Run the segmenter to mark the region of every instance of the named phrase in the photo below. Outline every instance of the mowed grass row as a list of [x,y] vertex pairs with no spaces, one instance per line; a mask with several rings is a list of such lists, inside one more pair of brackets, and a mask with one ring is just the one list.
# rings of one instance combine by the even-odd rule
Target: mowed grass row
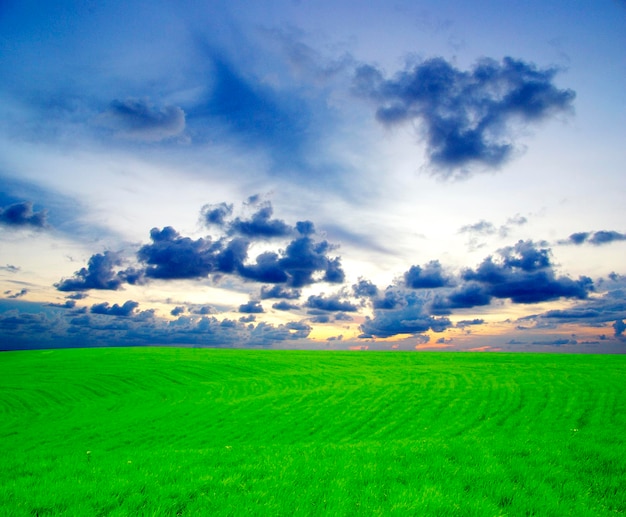
[[191,515],[343,515],[592,516],[626,514],[626,356],[430,353],[376,353],[137,348],[13,352],[0,354],[0,514],[4,516]]

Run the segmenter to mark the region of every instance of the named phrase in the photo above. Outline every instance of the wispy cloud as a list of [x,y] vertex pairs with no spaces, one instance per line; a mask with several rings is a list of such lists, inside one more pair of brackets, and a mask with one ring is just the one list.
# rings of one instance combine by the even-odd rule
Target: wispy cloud
[[47,227],[46,215],[45,211],[34,212],[32,202],[27,201],[13,204],[5,207],[0,207],[0,225],[11,228],[26,227],[41,229]]

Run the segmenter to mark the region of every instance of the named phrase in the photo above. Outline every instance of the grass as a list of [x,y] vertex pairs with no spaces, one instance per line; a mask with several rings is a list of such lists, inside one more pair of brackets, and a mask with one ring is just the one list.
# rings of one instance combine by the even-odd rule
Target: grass
[[244,515],[299,516],[320,515],[521,516],[596,516],[626,514],[626,356],[515,354],[470,354],[370,353],[137,348],[13,352],[0,354],[0,515],[5,516],[233,516]]

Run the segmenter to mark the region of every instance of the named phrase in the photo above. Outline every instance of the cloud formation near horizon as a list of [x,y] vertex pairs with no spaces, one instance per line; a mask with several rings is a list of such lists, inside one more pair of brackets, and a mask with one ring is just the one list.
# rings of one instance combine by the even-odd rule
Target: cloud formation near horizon
[[541,69],[532,64],[508,57],[501,61],[485,58],[478,61],[470,71],[460,70],[444,59],[437,57],[422,62],[397,73],[391,78],[386,78],[381,70],[371,65],[362,65],[357,68],[354,80],[355,92],[372,100],[377,105],[376,119],[386,127],[417,121],[426,142],[428,162],[439,176],[446,177],[463,174],[458,172],[473,164],[478,164],[492,168],[498,167],[509,159],[514,149],[511,126],[517,123],[535,123],[556,113],[570,110],[576,94],[571,90],[558,89],[552,82],[557,70],[553,68]]
[[[336,248],[325,240],[316,240],[314,225],[309,221],[302,221],[291,227],[282,221],[271,218],[272,205],[265,203],[248,219],[236,218],[228,221],[222,212],[223,206],[205,208],[202,212],[208,222],[217,223],[228,234],[214,239],[210,236],[196,239],[182,236],[173,227],[153,228],[150,232],[151,243],[141,246],[136,254],[138,265],[123,270],[120,255],[110,251],[93,255],[89,260],[88,266],[77,271],[72,278],[62,280],[55,285],[59,291],[110,290],[120,289],[124,283],[141,284],[151,280],[202,279],[213,275],[216,280],[221,275],[231,275],[246,281],[252,281],[267,284],[280,284],[285,287],[272,291],[268,289],[269,297],[288,297],[287,293],[296,293],[298,288],[320,282],[338,284],[344,281],[345,276],[339,257],[328,256]],[[293,237],[284,248],[274,251],[265,251],[251,260],[249,251],[254,241]]]

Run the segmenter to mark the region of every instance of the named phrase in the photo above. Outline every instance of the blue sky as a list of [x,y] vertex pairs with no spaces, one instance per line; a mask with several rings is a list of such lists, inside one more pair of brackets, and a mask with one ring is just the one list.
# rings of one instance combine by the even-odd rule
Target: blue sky
[[169,345],[339,349],[496,350],[620,353],[626,350],[626,226],[626,148],[626,3],[614,0],[565,2],[426,1],[368,2],[262,1],[3,2],[0,8],[0,245],[0,349],[76,346]]

